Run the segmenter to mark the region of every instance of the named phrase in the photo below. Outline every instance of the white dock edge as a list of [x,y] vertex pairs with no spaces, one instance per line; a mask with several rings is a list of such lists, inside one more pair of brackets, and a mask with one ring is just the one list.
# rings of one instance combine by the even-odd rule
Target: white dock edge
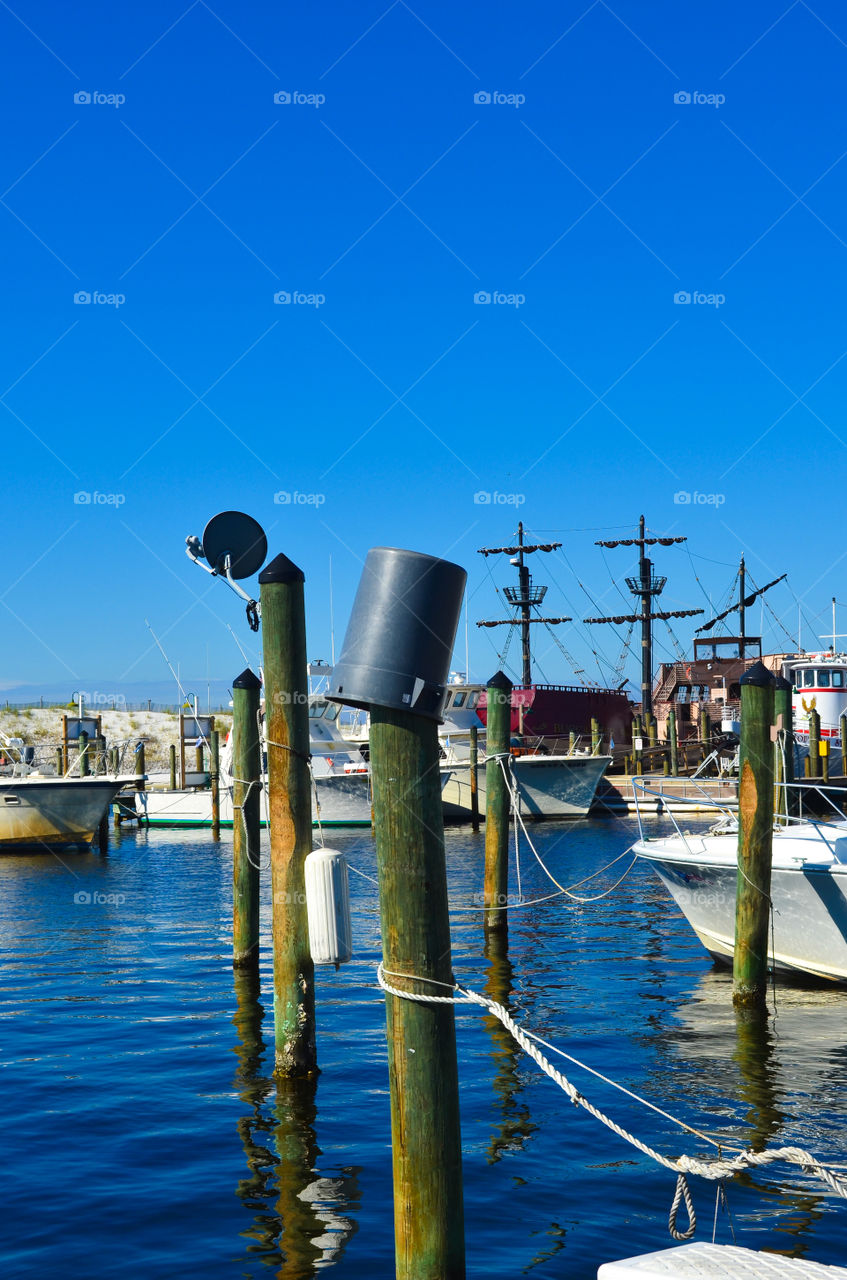
[[602,1264],[598,1270],[598,1280],[666,1280],[677,1277],[681,1280],[834,1280],[847,1279],[847,1268],[785,1258],[778,1255],[739,1247],[706,1243],[690,1243],[639,1256]]

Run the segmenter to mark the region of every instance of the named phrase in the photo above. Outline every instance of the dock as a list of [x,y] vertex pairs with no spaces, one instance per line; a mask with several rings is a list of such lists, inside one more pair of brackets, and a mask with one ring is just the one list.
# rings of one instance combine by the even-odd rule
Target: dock
[[[591,817],[636,815],[636,805],[633,784],[639,788],[638,805],[642,813],[653,814],[665,813],[715,815],[716,802],[733,809],[737,804],[737,780],[733,778],[710,778],[668,777],[661,774],[645,774],[644,776],[622,775],[605,776],[598,787],[590,812]],[[643,785],[651,794],[640,792]]]

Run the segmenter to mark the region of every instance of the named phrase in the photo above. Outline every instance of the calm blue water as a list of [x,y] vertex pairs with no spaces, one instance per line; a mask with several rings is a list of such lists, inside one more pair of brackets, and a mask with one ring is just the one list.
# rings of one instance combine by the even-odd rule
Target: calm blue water
[[[317,971],[320,1078],[315,1093],[277,1094],[271,1071],[270,1025],[246,979],[236,992],[230,960],[231,854],[227,839],[216,846],[206,833],[123,833],[108,853],[0,858],[0,1118],[4,1135],[0,1195],[0,1275],[159,1279],[203,1274],[204,1279],[269,1276],[390,1277],[393,1273],[389,1113],[383,998],[373,984],[379,938],[376,886],[352,874],[356,958],[339,971]],[[652,874],[639,866],[613,895],[589,906],[553,901],[511,914],[509,969],[485,958],[478,916],[454,914],[454,963],[458,979],[478,989],[507,980],[524,1024],[670,1111],[728,1141],[802,1144],[821,1157],[847,1162],[847,992],[781,989],[777,1016],[763,1035],[736,1025],[728,979],[715,970]],[[479,1010],[458,1010],[458,1028],[469,1276],[594,1277],[599,1262],[670,1245],[665,1225],[675,1180],[576,1108]],[[792,1169],[776,1166],[728,1187],[737,1242],[828,1262],[847,1262],[847,1206]],[[562,883],[572,883],[623,851],[634,839],[634,824],[617,820],[535,827],[538,845]],[[561,1064],[589,1097],[646,1140],[672,1155],[703,1150],[695,1140],[587,1075]],[[456,830],[446,836],[452,900],[466,906],[482,886],[482,838]],[[332,835],[362,872],[376,874],[370,838]],[[692,1179],[701,1239],[711,1239],[715,1191]],[[522,881],[526,897],[546,893],[550,884],[525,854]],[[262,958],[262,1000],[270,1002],[270,952]],[[728,1219],[720,1215],[717,1239],[731,1243]]]

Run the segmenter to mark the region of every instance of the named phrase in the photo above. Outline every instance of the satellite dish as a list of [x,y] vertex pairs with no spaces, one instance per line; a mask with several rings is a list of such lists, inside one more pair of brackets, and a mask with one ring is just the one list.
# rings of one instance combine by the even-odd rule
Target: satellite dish
[[236,511],[225,511],[214,516],[205,527],[202,539],[202,553],[214,571],[224,573],[226,556],[230,561],[229,573],[232,579],[248,578],[258,572],[267,557],[267,539],[264,531],[258,522],[247,514]]

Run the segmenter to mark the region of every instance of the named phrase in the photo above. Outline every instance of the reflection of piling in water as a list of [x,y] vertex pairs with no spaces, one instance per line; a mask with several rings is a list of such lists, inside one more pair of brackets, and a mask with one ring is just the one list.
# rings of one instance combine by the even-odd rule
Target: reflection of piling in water
[[[517,1069],[522,1052],[514,1039],[498,1019],[488,1016],[485,1021],[494,1046],[492,1056],[496,1071],[494,1078],[494,1090],[500,1101],[502,1123],[492,1136],[487,1155],[488,1164],[496,1163],[505,1152],[520,1150],[535,1127],[530,1121],[529,1107],[518,1103],[517,1096],[523,1086]],[[511,1012],[511,996],[513,969],[508,954],[508,934],[496,931],[485,931],[484,954],[489,963],[485,995]]]
[[[264,1010],[260,1002],[260,984],[258,964],[233,970],[237,1005],[233,1021],[239,1035],[233,1050],[239,1062],[233,1082],[239,1097],[251,1110],[238,1120],[238,1130],[251,1176],[240,1181],[236,1193],[250,1209],[264,1208],[272,1178],[275,1159],[268,1146],[256,1141],[256,1133],[271,1134],[273,1124],[264,1114],[262,1108],[272,1088],[272,1082],[262,1075],[262,1058],[265,1047],[261,1032]],[[257,1233],[263,1238],[266,1233],[261,1230]]]
[[357,1223],[341,1212],[358,1201],[357,1168],[343,1169],[340,1177],[328,1178],[317,1176],[316,1165],[320,1153],[314,1127],[317,1113],[315,1101],[317,1084],[315,1080],[278,1080],[276,1098],[276,1210],[280,1227],[279,1247],[281,1264],[276,1274],[279,1280],[304,1280],[340,1256],[347,1241],[357,1231]]
[[750,1107],[746,1117],[752,1131],[750,1146],[755,1151],[763,1151],[782,1125],[785,1115],[778,1107],[774,1055],[774,1039],[766,1009],[735,1008],[736,1031],[736,1048],[732,1056],[740,1071],[742,1083],[740,1097]]

